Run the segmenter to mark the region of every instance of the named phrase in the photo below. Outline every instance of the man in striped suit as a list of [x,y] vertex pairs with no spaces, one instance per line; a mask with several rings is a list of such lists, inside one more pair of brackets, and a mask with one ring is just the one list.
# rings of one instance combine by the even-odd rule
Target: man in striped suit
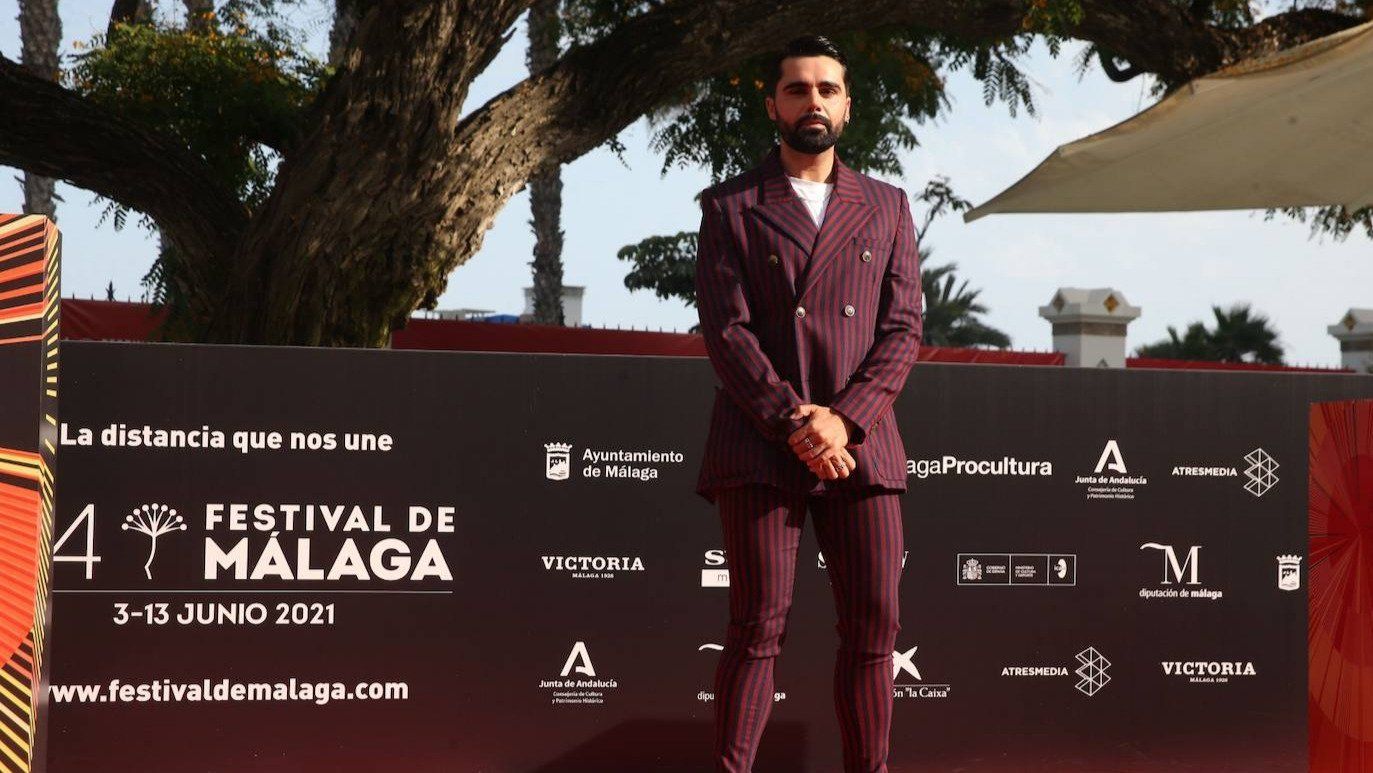
[[826,561],[837,608],[839,646],[834,669],[834,698],[842,739],[845,771],[885,772],[892,704],[893,654],[899,625],[898,588],[904,550],[899,492],[906,490],[905,452],[891,409],[917,356],[921,333],[918,255],[910,207],[902,190],[854,172],[838,159],[833,148],[851,114],[844,55],[825,37],[792,40],[779,57],[765,105],[783,140],[759,167],[703,191],[696,286],[701,331],[719,381],[697,491],[718,506],[730,574],[730,621],[716,675],[715,770],[748,772],[773,703],[773,664],[785,638],[801,528],[809,510]]

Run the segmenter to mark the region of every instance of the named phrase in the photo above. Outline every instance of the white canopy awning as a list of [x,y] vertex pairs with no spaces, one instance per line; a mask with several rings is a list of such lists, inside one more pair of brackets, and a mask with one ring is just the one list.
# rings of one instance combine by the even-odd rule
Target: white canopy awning
[[1149,109],[1106,130],[1062,146],[1025,177],[989,201],[965,213],[966,222],[994,213],[1035,212],[1118,212],[1218,210],[1342,204],[1351,209],[1373,205],[1373,22],[1266,57],[1241,63],[1189,83]]

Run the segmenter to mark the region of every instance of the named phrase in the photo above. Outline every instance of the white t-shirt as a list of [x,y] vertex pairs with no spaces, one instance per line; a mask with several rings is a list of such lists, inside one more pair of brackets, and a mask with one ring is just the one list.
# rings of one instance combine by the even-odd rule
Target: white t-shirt
[[790,182],[797,195],[805,205],[818,229],[822,223],[826,206],[834,187],[833,183],[816,182],[788,176]]

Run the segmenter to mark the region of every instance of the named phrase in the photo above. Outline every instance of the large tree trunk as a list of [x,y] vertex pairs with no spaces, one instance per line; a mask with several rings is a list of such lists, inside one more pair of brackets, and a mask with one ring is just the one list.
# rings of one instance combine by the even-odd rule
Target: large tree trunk
[[[183,256],[176,242],[163,230],[159,228],[159,251],[157,259],[165,276],[173,283],[178,283],[186,272],[181,268]],[[216,28],[214,0],[183,0],[187,16],[186,28],[201,35],[213,32]],[[194,337],[195,325],[194,316],[189,308],[178,307],[174,301],[168,304],[167,312],[161,333],[171,339]],[[176,286],[169,295],[169,299],[183,299],[203,296],[203,292],[183,286]],[[151,23],[151,9],[137,11],[135,23]],[[145,279],[145,285],[150,283]]]
[[[56,83],[60,75],[60,62],[59,53],[62,30],[57,0],[19,0],[19,22],[21,38],[21,60],[24,68],[38,78]],[[24,214],[43,215],[56,222],[56,179],[32,172],[25,172],[23,179]]]
[[[817,29],[838,32],[887,25],[913,25],[966,42],[995,43],[1025,33],[1027,15],[1041,0],[703,0],[654,3],[596,43],[577,47],[465,117],[460,112],[471,83],[505,43],[509,29],[534,0],[359,0],[358,27],[342,54],[336,74],[305,120],[305,135],[288,145],[272,196],[250,217],[200,160],[175,141],[0,61],[0,163],[64,179],[150,214],[176,244],[192,289],[191,312],[203,325],[200,341],[378,346],[418,307],[435,302],[451,272],[479,250],[486,231],[508,199],[549,166],[572,161],[703,78],[717,75],[799,33]],[[1052,32],[1091,42],[1129,70],[1152,73],[1170,88],[1241,59],[1301,43],[1360,22],[1355,15],[1308,9],[1281,13],[1243,30],[1213,27],[1173,0],[1080,0],[1081,20]],[[137,7],[138,0],[116,0],[117,12]]]
[[[526,8],[521,0],[452,0],[441,2],[412,1],[367,5],[340,69],[316,104],[308,133],[280,167],[276,189],[251,222],[233,260],[236,274],[206,333],[213,341],[382,346],[417,306],[434,303],[453,265],[476,251],[452,232],[437,236],[432,229],[452,220],[469,218],[472,203],[493,197],[503,203],[526,183],[528,171],[516,180],[484,178],[481,170],[467,170],[465,154],[452,149],[471,146],[461,138],[460,111],[471,83],[503,46],[506,32]],[[495,140],[481,151],[500,156],[513,149]],[[483,232],[499,208],[480,207]]]
[[[533,322],[561,326],[566,323],[562,301],[563,289],[563,266],[562,262],[563,232],[561,228],[562,195],[561,165],[555,162],[546,165],[530,179],[531,225],[535,238],[532,266]],[[560,0],[538,0],[529,11],[527,63],[531,74],[544,71],[556,63],[561,33],[559,14]]]

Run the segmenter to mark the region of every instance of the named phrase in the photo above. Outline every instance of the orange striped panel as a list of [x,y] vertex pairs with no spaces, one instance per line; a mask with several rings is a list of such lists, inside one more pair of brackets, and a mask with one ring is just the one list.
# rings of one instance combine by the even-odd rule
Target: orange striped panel
[[[13,440],[24,448],[0,448],[0,773],[32,771],[36,749],[41,747],[36,732],[37,698],[45,684],[43,648],[47,635],[50,574],[48,570],[52,532],[57,403],[57,359],[60,253],[61,237],[52,223],[41,217],[0,214],[0,311],[0,347],[15,356],[6,359],[32,368],[33,386],[39,397],[39,419],[30,442],[21,436]],[[31,401],[34,394],[0,395],[0,412],[12,401]]]

